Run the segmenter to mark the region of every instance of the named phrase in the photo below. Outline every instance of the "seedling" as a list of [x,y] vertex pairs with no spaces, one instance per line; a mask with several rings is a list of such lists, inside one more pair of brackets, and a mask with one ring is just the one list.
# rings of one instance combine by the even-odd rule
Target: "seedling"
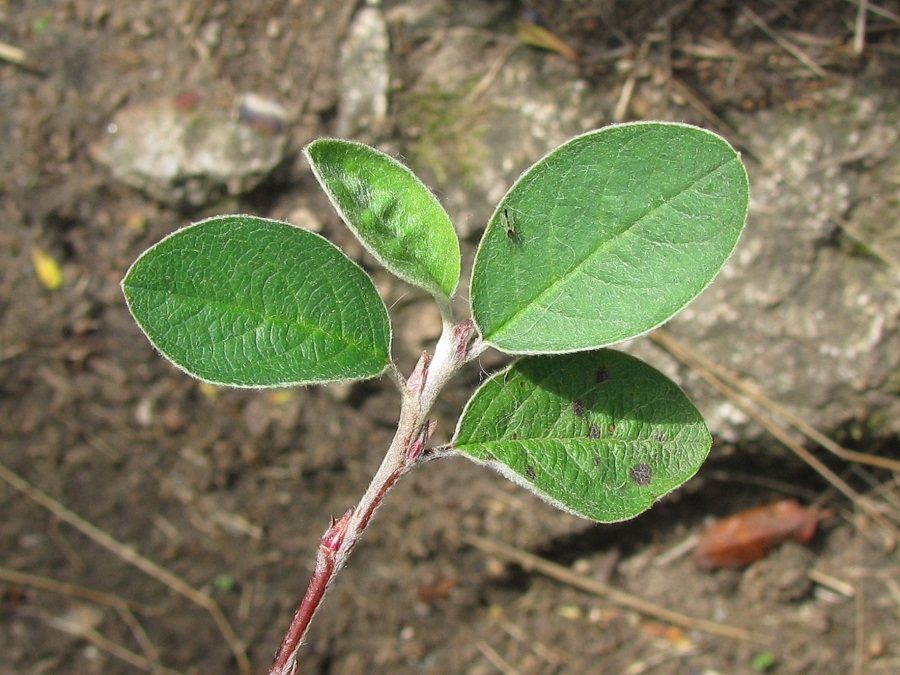
[[[461,455],[490,467],[561,509],[597,522],[631,519],[692,476],[706,458],[712,439],[698,411],[672,381],[635,357],[602,348],[645,333],[671,318],[709,284],[736,246],[748,210],[748,180],[739,156],[721,137],[691,126],[669,123],[634,123],[608,127],[576,137],[549,153],[524,173],[502,199],[488,223],[474,260],[466,318],[457,319],[461,250],[450,219],[432,193],[400,162],[364,144],[334,139],[317,140],[305,148],[311,168],[345,223],[381,264],[398,277],[431,293],[440,311],[444,328],[432,354],[425,351],[408,377],[401,373],[391,356],[391,328],[387,310],[368,274],[335,246],[317,234],[277,221],[244,215],[212,217],[175,232],[142,254],[122,281],[128,308],[153,345],[176,366],[205,382],[238,387],[278,387],[389,376],[403,395],[397,431],[373,480],[359,502],[331,524],[320,541],[315,570],[271,668],[273,674],[295,673],[299,648],[313,614],[390,488],[410,469],[428,460]],[[485,381],[466,404],[449,444],[427,445],[436,425],[426,416],[449,378],[490,347],[519,358]]]

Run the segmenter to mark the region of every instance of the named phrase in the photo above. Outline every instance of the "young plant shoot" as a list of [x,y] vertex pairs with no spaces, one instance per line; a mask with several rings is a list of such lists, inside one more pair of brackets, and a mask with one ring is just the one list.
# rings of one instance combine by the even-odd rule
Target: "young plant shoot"
[[[432,353],[423,353],[407,377],[393,363],[389,314],[370,277],[338,248],[319,235],[282,222],[246,215],[212,217],[175,232],[139,256],[121,283],[130,312],[153,345],[178,368],[206,382],[237,387],[279,387],[389,376],[403,394],[397,431],[376,474],[360,501],[331,523],[320,541],[315,571],[269,672],[280,675],[296,672],[298,651],[314,612],[392,485],[412,467],[431,459],[461,455],[493,469],[559,508],[592,521],[611,522],[632,518],[693,476],[707,456],[712,439],[698,411],[674,383],[643,361],[605,347],[648,332],[672,317],[708,286],[735,248],[748,212],[748,179],[740,157],[722,137],[684,124],[645,122],[606,127],[574,138],[539,160],[516,181],[495,209],[477,250],[470,284],[471,307],[459,308],[460,248],[450,219],[435,197],[409,169],[386,154],[360,143],[331,139],[316,140],[305,149],[313,172],[348,228],[388,271],[431,294],[440,309],[444,329]],[[436,424],[427,417],[441,389],[462,367],[490,347],[519,358],[480,385],[463,410],[450,443],[428,446]]]

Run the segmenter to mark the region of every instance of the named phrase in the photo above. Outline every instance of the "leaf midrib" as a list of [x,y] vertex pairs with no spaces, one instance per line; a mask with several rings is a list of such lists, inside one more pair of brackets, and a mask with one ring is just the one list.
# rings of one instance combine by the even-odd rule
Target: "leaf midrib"
[[[707,173],[697,178],[693,182],[649,209],[625,228],[610,238],[602,241],[579,260],[575,262],[561,275],[552,280],[547,286],[530,300],[522,305],[522,309],[514,312],[501,323],[496,326],[492,332],[493,337],[502,333],[503,329],[528,312],[536,304],[548,296],[558,287],[565,284],[579,269],[603,249],[608,248],[625,236],[645,219],[656,211],[677,198],[702,181],[707,179],[735,160],[727,157],[726,160]],[[609,175],[613,175],[611,170]]]
[[[178,292],[174,292],[136,284],[128,284],[133,289],[138,289],[145,292],[157,293],[170,298],[177,298],[183,301],[192,301],[202,305],[245,314],[276,325],[282,325],[295,330],[305,329],[309,333],[319,333],[334,342],[342,343],[360,352],[373,354],[377,359],[386,361],[386,357],[362,346],[364,344],[358,341],[340,338],[336,338],[334,334],[321,328],[317,325],[302,321],[297,321],[286,318],[278,319],[281,315],[268,315],[258,310],[246,308],[236,304],[218,300],[211,300]],[[238,334],[231,334],[226,339],[234,337]],[[255,330],[262,324],[258,324]],[[300,329],[293,327],[298,325]],[[295,347],[287,351],[292,351]]]

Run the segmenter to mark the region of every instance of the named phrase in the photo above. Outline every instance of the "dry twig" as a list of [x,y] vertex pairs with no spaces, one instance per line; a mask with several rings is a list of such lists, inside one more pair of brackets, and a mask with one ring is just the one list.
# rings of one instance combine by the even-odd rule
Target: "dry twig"
[[827,74],[811,57],[789,40],[774,31],[754,12],[748,7],[744,5],[743,10],[746,16],[764,33],[819,78],[825,78]]
[[866,0],[848,0],[851,4],[855,4],[859,6],[865,5],[867,10],[873,14],[894,22],[900,24],[900,15],[897,14],[872,3]]
[[[761,399],[756,404],[749,396],[725,381],[738,382],[737,378],[727,373],[719,366],[710,362],[679,341],[663,329],[658,329],[651,334],[651,338],[676,358],[695,370],[708,382],[737,404],[764,428],[827,480],[877,523],[883,527],[887,536],[886,545],[891,548],[900,536],[900,531],[886,520],[870,499],[861,495],[805,448],[794,440],[786,430],[758,411],[756,405],[768,410],[770,414],[779,417],[780,407],[774,404],[770,408],[766,403],[768,399]],[[805,435],[804,428],[813,429],[804,423],[795,427]],[[841,449],[843,453],[861,454]],[[817,437],[826,438],[821,434],[816,432]]]
[[493,84],[507,62],[514,52],[521,44],[516,41],[510,41],[500,52],[500,53],[491,63],[478,82],[466,96],[466,103],[470,105],[476,102]]
[[835,215],[833,219],[847,235],[861,244],[873,255],[897,272],[900,272],[900,260],[885,247],[863,234],[857,226],[841,216]]
[[681,80],[673,76],[669,81],[675,93],[681,96],[718,131],[751,156],[758,157],[759,155],[749,140],[740,135],[734,127],[718,115],[704,102],[700,96]]
[[605,598],[609,601],[663,621],[690,629],[696,629],[717,635],[748,642],[769,643],[768,638],[734,626],[692,617],[670,610],[576,573],[567,568],[525,551],[506,546],[497,542],[470,535],[464,538],[465,542],[482,551],[522,566],[525,570],[533,570],[551,578],[589,593]]
[[557,650],[552,649],[540,641],[529,635],[519,626],[504,619],[499,619],[498,624],[499,628],[501,629],[514,640],[519,643],[526,646],[540,658],[558,668],[567,665],[570,661],[570,656]]
[[93,644],[97,648],[139,669],[150,673],[164,675],[181,675],[178,671],[171,670],[152,660],[136,653],[111,640],[89,626],[62,617],[48,616],[41,613],[40,618],[53,628]]
[[17,47],[15,47],[4,42],[0,42],[0,59],[16,65],[24,65],[27,59],[25,51]]
[[645,65],[649,54],[650,43],[646,40],[641,46],[635,58],[630,72],[623,85],[615,107],[613,113],[612,118],[614,122],[621,122],[626,119],[628,111],[637,81],[639,75],[638,71]]
[[203,608],[210,614],[232,651],[242,675],[250,675],[252,668],[243,646],[218,604],[209,596],[190,585],[169,571],[125,545],[71,511],[45,493],[33,487],[23,478],[0,463],[0,478],[12,487],[72,526],[94,541],[119,557],[165,585],[171,590]]
[[868,0],[860,0],[858,6],[855,22],[853,45],[853,52],[858,55],[863,53],[865,46],[866,23],[868,8]]
[[124,622],[129,626],[135,638],[141,646],[146,656],[155,662],[160,662],[159,653],[134,615],[133,610],[146,612],[149,608],[130,600],[108,593],[53,579],[11,569],[0,567],[0,579],[13,583],[87,600],[115,608]]
[[900,460],[854,451],[844,448],[810,425],[797,415],[791,412],[764,394],[756,383],[741,379],[720,366],[711,362],[691,350],[664,329],[659,329],[651,335],[652,339],[674,356],[692,367],[699,365],[705,370],[713,374],[727,385],[748,398],[777,417],[788,423],[792,427],[836,456],[844,460],[900,472]]
[[505,675],[520,675],[519,671],[512,666],[495,650],[483,640],[479,640],[476,645],[479,650],[491,663],[496,668]]
[[117,609],[145,611],[149,608],[137,603],[119,596],[57,580],[3,567],[0,567],[0,579],[8,582],[45,590],[110,606]]

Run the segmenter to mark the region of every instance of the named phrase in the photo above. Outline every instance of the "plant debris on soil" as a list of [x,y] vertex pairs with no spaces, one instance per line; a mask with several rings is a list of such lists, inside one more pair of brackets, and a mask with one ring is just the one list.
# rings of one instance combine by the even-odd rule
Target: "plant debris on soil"
[[[266,670],[309,576],[319,538],[333,517],[357,501],[390,440],[399,397],[388,381],[286,391],[230,391],[197,383],[161,360],[128,316],[118,284],[136,255],[168,233],[207,214],[241,211],[278,218],[303,215],[357,259],[362,251],[339,226],[300,158],[299,148],[314,137],[333,135],[338,92],[334,69],[357,1],[107,3],[70,1],[0,4],[0,130],[3,141],[0,210],[0,673],[248,673]],[[875,516],[773,441],[769,447],[717,447],[699,476],[673,497],[632,522],[599,527],[557,511],[467,461],[432,462],[393,490],[314,622],[300,661],[302,673],[850,673],[900,673],[900,558],[892,542],[900,527],[897,471],[849,462],[831,465],[863,497],[880,500]],[[617,114],[624,120],[668,114],[728,133],[728,112],[812,106],[811,92],[838,79],[900,80],[900,1],[624,2],[483,2],[382,3],[384,11],[403,9],[462,23],[475,11],[494,17],[486,28],[535,50],[536,58],[573,60],[589,86],[618,92]],[[253,91],[273,94],[292,115],[284,160],[251,192],[217,186],[208,204],[169,202],[116,181],[92,151],[125,105],[165,99],[225,109]],[[816,534],[783,543],[741,569],[704,570],[691,559],[690,547],[708,519],[787,498],[832,512],[820,512]],[[423,298],[371,268],[397,314],[395,329],[433,340],[440,328]],[[449,387],[437,412],[444,435],[482,374],[475,368]],[[392,68],[416,52],[417,40],[391,24]],[[425,345],[397,342],[396,357],[406,372]],[[387,127],[402,148],[402,111],[389,109]],[[477,539],[501,543],[531,558],[477,546]]]

